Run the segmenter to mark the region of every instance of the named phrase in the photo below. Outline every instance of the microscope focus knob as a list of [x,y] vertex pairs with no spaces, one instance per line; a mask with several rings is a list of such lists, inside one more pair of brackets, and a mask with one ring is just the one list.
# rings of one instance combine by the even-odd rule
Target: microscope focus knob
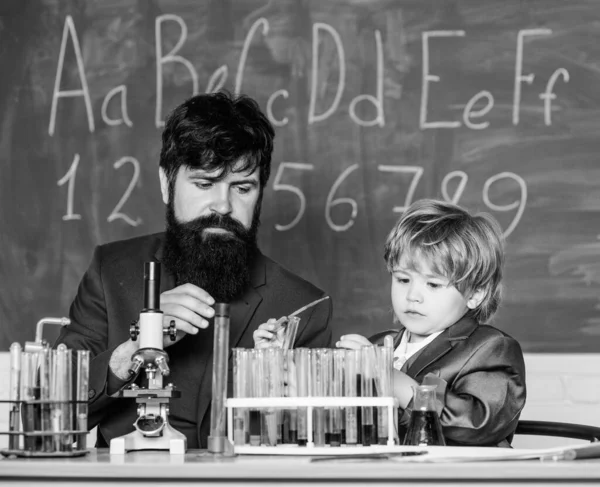
[[136,341],[138,336],[139,336],[139,323],[137,319],[130,324],[129,334],[132,341]]
[[167,333],[171,341],[175,341],[177,336],[177,334],[176,325],[174,320],[171,320],[169,325],[167,329]]

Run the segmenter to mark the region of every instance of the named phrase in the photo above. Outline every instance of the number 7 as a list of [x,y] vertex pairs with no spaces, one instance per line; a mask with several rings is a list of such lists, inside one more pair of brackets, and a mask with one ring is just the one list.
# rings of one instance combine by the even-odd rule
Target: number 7
[[384,165],[378,165],[378,170],[382,172],[414,173],[414,176],[411,182],[405,199],[404,206],[397,206],[393,208],[393,212],[398,213],[403,213],[411,204],[418,183],[423,173],[423,168],[418,166],[406,166]]

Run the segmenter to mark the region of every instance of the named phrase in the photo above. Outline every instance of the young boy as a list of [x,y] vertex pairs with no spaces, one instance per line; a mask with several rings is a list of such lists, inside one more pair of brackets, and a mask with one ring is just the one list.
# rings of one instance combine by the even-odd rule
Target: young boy
[[391,297],[395,319],[401,324],[400,329],[381,332],[369,339],[355,334],[342,336],[336,346],[343,348],[357,348],[374,343],[381,344],[386,335],[393,335],[395,349],[394,392],[402,409],[400,417],[400,439],[409,420],[412,404],[412,386],[420,384],[437,384],[438,411],[447,445],[509,446],[526,398],[525,369],[522,351],[516,340],[496,328],[485,324],[496,311],[500,302],[502,272],[504,256],[500,225],[488,214],[472,215],[456,205],[434,200],[420,200],[411,205],[394,227],[387,238],[384,255],[391,278]]

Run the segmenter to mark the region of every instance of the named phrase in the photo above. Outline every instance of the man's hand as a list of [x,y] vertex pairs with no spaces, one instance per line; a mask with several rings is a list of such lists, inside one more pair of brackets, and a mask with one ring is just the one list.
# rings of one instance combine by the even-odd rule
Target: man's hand
[[357,334],[349,334],[349,335],[340,336],[340,340],[336,343],[336,347],[339,348],[359,350],[365,346],[371,346],[372,344],[367,338],[361,335]]
[[[163,347],[165,348],[176,343],[187,334],[197,334],[200,329],[208,328],[208,320],[214,316],[214,310],[212,306],[215,301],[207,292],[197,286],[190,284],[183,284],[173,289],[163,292],[160,297],[160,308],[163,312],[163,327],[168,327],[171,321],[175,321],[177,332],[176,340],[172,341],[167,335],[163,337]],[[137,341],[128,340],[117,347],[111,356],[109,364],[110,369],[119,379],[126,380],[130,378],[129,371],[132,355],[139,349],[139,336]]]
[[214,310],[211,306],[216,302],[208,293],[199,287],[188,283],[176,287],[170,290],[163,292],[160,297],[160,307],[164,314],[163,323],[163,327],[168,327],[171,321],[175,321],[177,332],[176,340],[172,342],[168,335],[164,337],[163,345],[165,348],[176,343],[187,334],[196,335],[200,329],[204,329],[208,327],[208,320],[214,316]]

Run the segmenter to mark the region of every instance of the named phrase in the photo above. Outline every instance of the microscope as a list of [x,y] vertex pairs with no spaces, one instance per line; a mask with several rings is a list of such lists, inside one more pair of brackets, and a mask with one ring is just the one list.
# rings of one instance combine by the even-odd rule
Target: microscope
[[163,327],[163,314],[160,308],[160,262],[144,262],[144,306],[139,316],[139,320],[130,326],[130,336],[133,341],[139,341],[139,348],[131,357],[130,373],[135,377],[143,368],[147,379],[147,389],[134,384],[122,391],[121,398],[136,398],[138,417],[134,424],[135,430],[129,434],[110,440],[110,454],[121,454],[135,450],[169,450],[170,454],[184,454],[187,447],[186,437],[170,425],[168,421],[170,399],[180,397],[180,392],[175,390],[172,384],[163,385],[163,378],[170,374],[168,355],[163,348],[163,338],[166,334],[174,342],[176,338],[175,322],[171,321],[168,327]]

